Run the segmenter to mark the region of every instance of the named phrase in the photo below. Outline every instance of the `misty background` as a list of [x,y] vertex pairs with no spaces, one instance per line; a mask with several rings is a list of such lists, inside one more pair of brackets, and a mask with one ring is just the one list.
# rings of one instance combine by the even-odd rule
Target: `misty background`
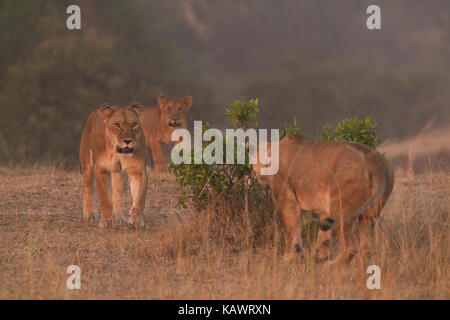
[[[235,99],[260,98],[260,127],[278,128],[295,117],[308,138],[315,139],[326,122],[336,122],[351,116],[371,116],[379,122],[378,133],[381,138],[402,138],[417,134],[424,126],[444,126],[450,123],[450,0],[398,0],[394,1],[332,0],[230,0],[224,1],[202,0],[87,0],[81,1],[1,0],[0,8],[0,163],[47,160],[76,164],[81,132],[88,114],[105,102],[114,105],[125,105],[137,100],[146,105],[156,105],[156,95],[177,96],[192,95],[195,101],[187,119],[208,121],[215,127],[223,128],[226,121],[224,109]],[[381,6],[382,30],[368,30],[366,26],[367,8],[371,3]],[[75,3],[81,7],[81,30],[68,30],[66,26],[66,7]]]

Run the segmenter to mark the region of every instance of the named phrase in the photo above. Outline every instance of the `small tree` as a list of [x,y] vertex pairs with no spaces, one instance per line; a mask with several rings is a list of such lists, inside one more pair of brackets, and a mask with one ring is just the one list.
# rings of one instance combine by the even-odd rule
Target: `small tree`
[[324,128],[321,133],[321,141],[336,140],[340,140],[356,142],[362,143],[374,148],[380,145],[380,140],[376,133],[377,122],[369,117],[367,117],[363,120],[358,121],[358,117],[351,117],[350,119],[346,119],[338,123],[336,127],[334,127],[330,124],[326,124]]
[[304,134],[302,130],[302,129],[297,126],[297,121],[296,117],[293,117],[293,119],[292,123],[285,123],[285,127],[280,130],[280,134],[279,136],[280,142],[285,136],[289,135],[293,135],[296,136],[300,138],[304,138]]
[[[197,209],[204,209],[207,204],[220,197],[226,197],[230,195],[231,189],[244,187],[246,180],[250,178],[252,168],[248,160],[248,147],[246,147],[246,160],[245,164],[237,164],[237,142],[234,140],[234,160],[233,164],[194,164],[194,154],[192,150],[191,155],[191,164],[184,164],[176,165],[169,163],[169,172],[173,173],[183,190],[182,195],[179,200],[180,205],[186,206],[185,201],[188,197],[186,191],[186,186],[192,193],[191,198]],[[252,99],[247,103],[237,100],[232,103],[231,107],[226,109],[226,113],[231,119],[228,126],[236,129],[241,128],[245,130],[249,127],[257,125],[256,117],[259,112],[258,105],[258,99]],[[226,163],[226,141],[225,139],[223,154],[223,163]],[[202,129],[203,133],[211,127],[207,122]],[[202,153],[207,145],[213,141],[207,143],[203,142]]]
[[259,109],[258,106],[259,102],[257,98],[255,99],[250,99],[248,103],[242,102],[236,99],[232,104],[230,108],[225,109],[225,114],[231,118],[231,123],[230,121],[229,126],[235,129],[241,128],[245,130],[252,126],[257,128],[258,124],[257,121],[257,117],[259,113]]
[[[191,151],[191,164],[177,164],[169,163],[169,170],[179,183],[182,193],[179,199],[179,204],[187,208],[189,203],[193,205],[197,212],[214,212],[215,217],[218,221],[222,221],[223,228],[221,230],[229,229],[231,223],[236,229],[245,232],[234,233],[237,238],[250,240],[251,244],[265,238],[275,237],[274,228],[278,228],[279,223],[272,223],[278,220],[275,209],[275,205],[272,199],[269,188],[261,186],[251,174],[252,167],[249,161],[249,150],[247,144],[245,148],[245,164],[237,164],[237,141],[234,141],[234,164],[226,164],[226,138],[225,136],[223,155],[223,164],[193,164],[194,155]],[[230,107],[226,109],[226,115],[231,118],[228,126],[234,129],[247,129],[257,125],[258,105],[258,99],[250,99],[247,103],[237,100],[232,103]],[[203,126],[203,132],[210,128],[209,122]],[[213,142],[203,142],[202,152],[208,144]]]

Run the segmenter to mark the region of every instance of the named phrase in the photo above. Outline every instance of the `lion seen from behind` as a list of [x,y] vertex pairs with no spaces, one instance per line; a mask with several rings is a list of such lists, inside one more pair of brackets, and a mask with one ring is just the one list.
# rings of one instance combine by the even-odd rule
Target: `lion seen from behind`
[[[367,249],[369,236],[374,226],[374,219],[378,217],[384,205],[392,192],[394,181],[394,173],[384,157],[375,150],[363,144],[344,141],[310,141],[290,135],[282,140],[279,145],[279,171],[274,175],[261,175],[262,164],[256,154],[251,155],[256,162],[253,166],[253,173],[261,183],[270,185],[271,189],[287,234],[288,241],[287,256],[292,257],[296,251],[301,251],[301,237],[299,231],[302,210],[316,212],[319,216],[319,232],[316,247],[316,259],[320,261],[331,260],[331,246],[333,238],[339,240],[339,251],[335,261],[342,261],[349,262],[357,251],[357,236],[353,230],[354,221],[359,221],[359,229],[360,249]],[[270,152],[269,141],[266,146],[260,144],[259,148],[264,148]]]

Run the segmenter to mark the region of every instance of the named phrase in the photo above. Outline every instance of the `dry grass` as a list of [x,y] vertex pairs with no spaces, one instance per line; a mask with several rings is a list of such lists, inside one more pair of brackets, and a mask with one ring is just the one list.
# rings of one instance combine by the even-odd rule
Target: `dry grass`
[[[348,266],[330,266],[316,264],[308,252],[303,263],[283,262],[280,255],[280,235],[272,234],[269,241],[253,243],[242,236],[243,242],[229,241],[229,236],[239,239],[239,233],[245,232],[218,222],[214,213],[196,214],[176,207],[178,190],[175,181],[168,175],[151,176],[145,213],[146,228],[140,232],[129,228],[102,231],[95,225],[82,222],[82,190],[81,175],[77,172],[62,172],[46,168],[9,170],[0,167],[0,299],[137,299],[380,299],[449,299],[449,243],[450,173],[415,175],[412,181],[403,172],[397,171],[394,191],[377,226],[374,246],[368,256],[358,257]],[[382,272],[382,290],[369,290],[366,286],[366,267],[372,264],[380,265]],[[67,290],[66,285],[66,268],[73,264],[80,265],[82,274],[82,290]],[[124,207],[129,208],[130,197],[127,189]],[[268,232],[277,233],[276,227],[268,226]]]
[[388,158],[395,167],[402,167],[408,171],[409,175],[416,173],[421,173],[429,171],[450,171],[450,126],[438,128],[434,128],[430,121],[425,128],[414,137],[399,141],[393,140],[388,140],[376,149],[379,151],[386,154]]

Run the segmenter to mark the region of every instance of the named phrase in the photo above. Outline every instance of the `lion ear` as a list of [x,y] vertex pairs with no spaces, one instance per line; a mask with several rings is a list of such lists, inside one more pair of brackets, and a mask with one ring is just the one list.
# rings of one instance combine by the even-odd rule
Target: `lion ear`
[[107,120],[112,116],[117,109],[118,108],[114,106],[110,106],[106,103],[105,103],[101,105],[97,111],[97,112],[100,117],[101,118],[106,121]]
[[157,101],[160,106],[160,107],[168,100],[161,94],[159,94],[157,98]]
[[193,100],[192,96],[188,95],[180,99],[181,101],[184,105],[186,109],[189,109],[191,107]]
[[138,115],[144,110],[144,106],[139,102],[133,102],[132,105],[129,106],[128,109],[134,112]]

